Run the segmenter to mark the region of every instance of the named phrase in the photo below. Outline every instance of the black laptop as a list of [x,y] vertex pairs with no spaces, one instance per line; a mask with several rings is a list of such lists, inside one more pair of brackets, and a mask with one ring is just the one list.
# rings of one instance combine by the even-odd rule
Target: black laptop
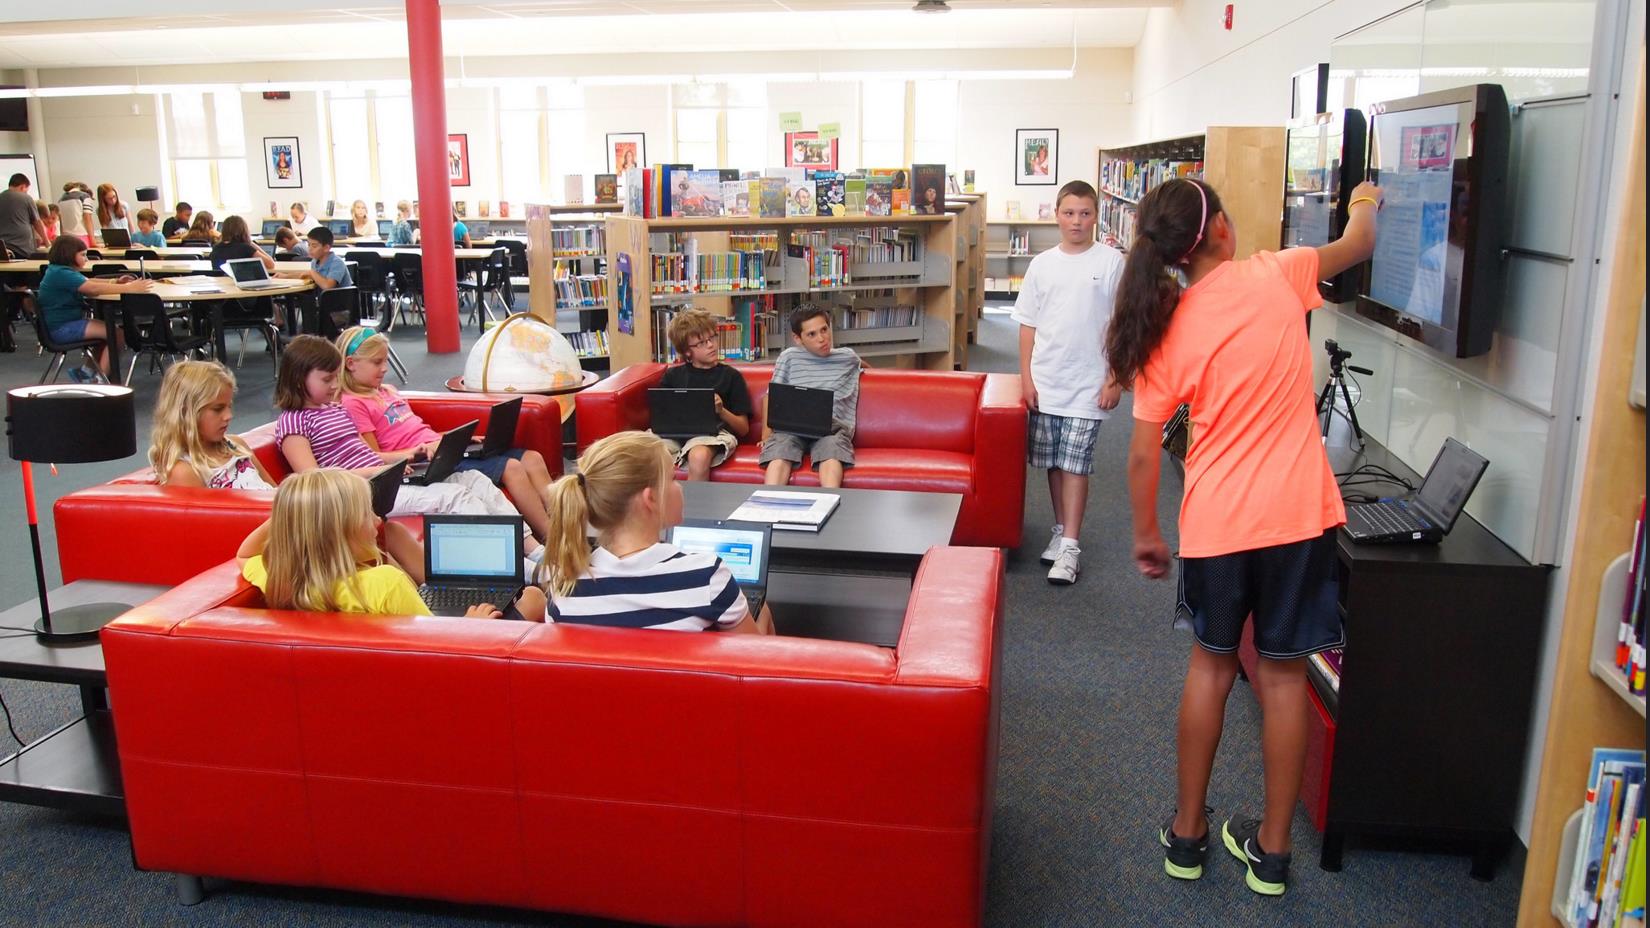
[[393,232],[395,221],[388,219],[378,219],[376,224],[379,236],[387,238]]
[[648,392],[651,431],[663,437],[680,441],[695,437],[717,435],[722,425],[715,411],[715,391],[707,388],[650,388]]
[[759,614],[765,601],[768,578],[768,564],[771,547],[771,526],[760,523],[719,520],[685,519],[670,530],[670,543],[684,551],[709,553],[718,556],[731,572],[746,596],[752,616]]
[[512,446],[524,398],[518,397],[494,405],[490,410],[487,429],[481,441],[471,441],[463,453],[464,459],[483,459],[506,453]]
[[373,513],[380,518],[387,518],[394,509],[396,501],[406,467],[406,460],[400,460],[387,465],[372,476],[369,480],[371,491]]
[[107,248],[125,248],[130,246],[131,240],[128,230],[119,228],[105,228],[101,231],[102,243]]
[[487,603],[503,611],[508,609],[525,582],[523,555],[524,520],[518,516],[424,515],[425,582],[418,591],[434,615],[451,616],[463,615],[470,606]]
[[479,420],[473,420],[444,434],[435,452],[428,462],[411,465],[402,480],[403,484],[422,486],[440,482],[451,475],[463,458],[463,454],[479,424]]
[[1365,544],[1403,543],[1437,543],[1450,532],[1490,462],[1453,438],[1448,438],[1440,450],[1417,492],[1409,497],[1348,505],[1345,530],[1354,542]]
[[289,220],[281,219],[264,219],[262,224],[260,237],[271,238],[282,228],[291,228],[291,224]]
[[831,434],[834,390],[802,387],[780,383],[771,383],[768,390],[767,419],[769,428],[775,432],[784,432],[808,438],[819,438]]

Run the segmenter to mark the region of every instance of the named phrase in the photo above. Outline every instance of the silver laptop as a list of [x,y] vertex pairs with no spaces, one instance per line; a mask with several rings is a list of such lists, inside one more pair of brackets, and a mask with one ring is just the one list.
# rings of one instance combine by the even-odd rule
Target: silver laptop
[[487,603],[505,611],[512,603],[524,584],[523,541],[524,521],[518,516],[424,515],[425,582],[418,591],[434,615],[463,615],[470,606]]
[[266,289],[284,286],[286,281],[270,278],[266,268],[260,259],[255,258],[229,260],[220,267],[231,279],[238,288],[245,290],[253,290]]
[[731,572],[747,599],[752,616],[759,614],[765,601],[768,578],[769,551],[771,546],[771,527],[761,523],[715,520],[687,519],[670,529],[670,543],[681,550],[717,555]]

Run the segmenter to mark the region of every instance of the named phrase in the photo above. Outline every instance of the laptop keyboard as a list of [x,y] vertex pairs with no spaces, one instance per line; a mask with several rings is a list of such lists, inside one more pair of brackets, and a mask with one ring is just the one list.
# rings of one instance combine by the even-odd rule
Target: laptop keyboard
[[1406,508],[1393,504],[1366,504],[1355,507],[1355,512],[1365,528],[1365,534],[1379,535],[1412,533],[1426,529],[1427,525],[1410,514]]
[[502,611],[512,602],[516,594],[516,586],[502,587],[436,586],[427,585],[420,588],[420,595],[435,614],[461,615],[471,606],[483,603],[491,604]]

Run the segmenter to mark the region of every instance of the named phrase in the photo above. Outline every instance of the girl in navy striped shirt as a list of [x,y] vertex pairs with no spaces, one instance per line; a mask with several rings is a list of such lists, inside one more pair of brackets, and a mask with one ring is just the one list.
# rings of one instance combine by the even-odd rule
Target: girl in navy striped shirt
[[[548,621],[621,627],[696,631],[715,630],[772,634],[772,618],[766,606],[754,619],[736,580],[718,556],[684,551],[659,540],[666,529],[682,521],[683,493],[674,476],[674,459],[663,441],[649,432],[624,432],[596,441],[579,459],[577,473],[563,477],[550,486],[549,511],[552,530],[541,570],[546,583]],[[585,531],[587,523],[596,530],[598,545],[592,552]]]

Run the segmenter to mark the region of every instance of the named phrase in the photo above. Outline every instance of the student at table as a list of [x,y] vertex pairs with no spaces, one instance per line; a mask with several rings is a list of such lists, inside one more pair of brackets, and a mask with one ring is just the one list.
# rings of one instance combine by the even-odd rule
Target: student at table
[[219,240],[212,248],[207,259],[210,266],[214,269],[219,269],[229,260],[256,258],[262,262],[267,270],[273,273],[276,268],[276,261],[262,249],[252,243],[248,225],[244,219],[236,214],[225,218]]
[[370,216],[366,204],[363,200],[358,199],[352,202],[351,211],[351,238],[376,238],[377,234],[376,225]]
[[138,229],[130,234],[132,245],[160,248],[165,247],[166,243],[164,235],[155,228],[159,218],[157,213],[152,209],[145,207],[137,211],[136,216]]
[[416,244],[419,239],[419,230],[412,227],[410,220],[413,208],[408,200],[400,200],[397,204],[397,218],[390,235],[387,244],[391,246],[402,246]]
[[284,226],[277,229],[274,236],[274,241],[277,254],[277,260],[308,260],[307,246],[298,234],[290,228]]
[[192,207],[188,202],[180,201],[175,206],[174,216],[167,218],[162,225],[162,233],[165,237],[170,238],[181,234],[190,227],[193,211]]
[[110,294],[151,292],[156,284],[151,280],[124,274],[118,281],[88,279],[85,275],[87,264],[85,242],[75,235],[64,235],[54,241],[48,253],[48,262],[38,290],[37,305],[46,328],[54,340],[67,342],[88,339],[104,340],[105,345],[98,351],[98,369],[77,368],[70,370],[69,375],[75,382],[86,382],[109,374],[107,339],[121,337],[118,331],[111,335],[102,321],[87,318],[87,296]]
[[453,229],[453,239],[455,247],[466,248],[471,248],[472,244],[468,229],[464,222],[460,219],[455,219]]
[[4,243],[5,248],[24,258],[37,247],[42,246],[49,240],[34,199],[30,194],[30,179],[22,173],[15,173],[10,176],[7,189],[0,193],[0,243]]
[[204,210],[194,213],[194,218],[188,230],[184,233],[183,240],[185,244],[193,242],[209,245],[215,244],[218,239],[219,234],[216,228],[215,218],[211,212]]
[[308,213],[306,204],[302,201],[297,201],[291,204],[289,214],[292,230],[299,235],[305,235],[312,229],[322,224],[311,218]]
[[96,226],[96,218],[90,188],[82,182],[71,181],[63,184],[63,194],[58,203],[60,210],[60,235],[77,237],[90,247],[92,242],[91,235]]
[[285,278],[308,280],[319,289],[329,290],[339,286],[353,286],[352,278],[343,259],[332,250],[334,236],[326,226],[316,226],[308,231],[308,248],[311,259],[311,268],[301,271],[280,271],[277,276]]
[[60,223],[59,216],[59,206],[55,203],[50,203],[44,200],[37,200],[36,204],[40,219],[45,229],[45,244],[48,245],[57,238]]
[[111,228],[129,230],[130,226],[129,220],[130,210],[127,203],[119,199],[116,187],[108,182],[98,186],[96,197],[97,204],[96,209],[99,230]]

